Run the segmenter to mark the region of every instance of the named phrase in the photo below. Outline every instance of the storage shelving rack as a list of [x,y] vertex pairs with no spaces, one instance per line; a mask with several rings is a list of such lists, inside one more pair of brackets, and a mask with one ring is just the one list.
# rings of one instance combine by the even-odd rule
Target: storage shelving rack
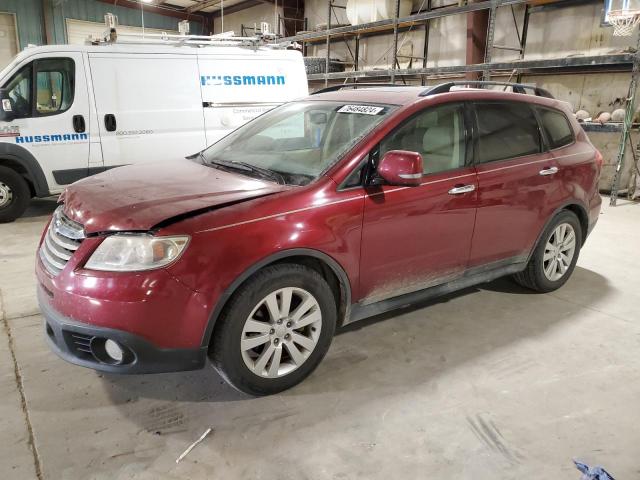
[[[303,52],[307,51],[307,45],[322,43],[326,45],[326,73],[308,74],[309,82],[323,82],[326,87],[330,81],[357,82],[362,79],[368,80],[389,78],[393,84],[400,78],[405,81],[406,77],[419,77],[423,86],[428,77],[464,74],[477,71],[486,81],[493,74],[515,76],[518,82],[523,74],[568,73],[585,73],[601,71],[629,72],[631,77],[627,101],[625,121],[620,125],[585,125],[585,131],[621,131],[620,147],[616,163],[616,169],[611,188],[611,204],[615,206],[619,190],[620,172],[623,168],[624,154],[632,125],[638,80],[640,76],[640,38],[635,53],[612,54],[535,60],[524,60],[530,15],[544,7],[531,5],[531,0],[485,0],[467,4],[432,8],[430,0],[425,0],[425,10],[409,16],[398,18],[400,2],[395,0],[395,18],[355,25],[332,27],[332,13],[335,17],[334,8],[345,8],[333,4],[333,0],[327,0],[327,26],[325,30],[314,32],[304,32],[281,40],[286,41],[295,41],[303,44]],[[427,67],[430,20],[452,15],[462,15],[483,10],[489,10],[485,57],[483,63],[451,66]],[[392,60],[390,69],[363,70],[359,68],[359,45],[362,38],[387,33],[393,33]],[[499,7],[520,5],[525,4],[522,31],[518,30],[515,13],[513,18],[519,41],[519,47],[494,45],[497,11]],[[415,27],[422,28],[424,32],[424,48],[422,57],[413,57],[422,61],[422,66],[417,68],[399,68],[397,47],[399,34]],[[353,71],[329,72],[332,40],[355,40],[354,51],[347,45],[353,59]],[[519,60],[504,62],[492,62],[493,49],[513,50],[519,52]],[[555,2],[561,6],[579,4],[574,0]],[[543,5],[547,9],[554,4]]]

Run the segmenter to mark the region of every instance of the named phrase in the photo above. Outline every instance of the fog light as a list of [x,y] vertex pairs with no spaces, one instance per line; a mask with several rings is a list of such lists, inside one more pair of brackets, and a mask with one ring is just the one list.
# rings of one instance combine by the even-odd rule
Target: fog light
[[106,339],[104,346],[105,350],[108,356],[117,363],[119,363],[123,360],[124,354],[122,347],[116,342],[110,339]]

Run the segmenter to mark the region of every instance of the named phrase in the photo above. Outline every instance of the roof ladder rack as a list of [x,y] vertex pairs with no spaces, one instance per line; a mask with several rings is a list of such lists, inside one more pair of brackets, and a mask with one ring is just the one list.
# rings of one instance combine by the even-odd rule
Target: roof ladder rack
[[250,37],[242,37],[234,36],[232,31],[209,36],[201,35],[191,35],[169,34],[165,33],[157,34],[118,33],[116,28],[117,40],[113,42],[106,40],[99,40],[92,42],[99,45],[106,44],[130,44],[167,45],[180,46],[187,45],[199,47],[210,46],[248,46],[252,47],[265,46],[275,48],[285,48],[291,42],[275,43],[276,37],[272,35],[264,35],[260,34]]

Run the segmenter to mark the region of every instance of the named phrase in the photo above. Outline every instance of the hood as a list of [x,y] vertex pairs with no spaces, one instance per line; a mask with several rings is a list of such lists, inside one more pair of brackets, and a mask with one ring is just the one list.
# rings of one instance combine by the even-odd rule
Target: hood
[[62,197],[67,215],[84,226],[86,234],[106,231],[147,230],[170,218],[280,192],[292,188],[287,186],[209,167],[187,160],[175,161],[115,168],[80,181],[68,187]]

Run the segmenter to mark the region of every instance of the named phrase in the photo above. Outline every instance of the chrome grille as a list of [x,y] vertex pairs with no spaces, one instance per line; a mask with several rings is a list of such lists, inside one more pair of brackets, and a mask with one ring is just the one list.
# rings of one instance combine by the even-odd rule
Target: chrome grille
[[55,211],[48,229],[39,251],[39,256],[48,272],[55,276],[59,274],[64,268],[80,245],[85,236],[82,225],[78,224],[67,217],[63,212],[63,206],[59,206]]

